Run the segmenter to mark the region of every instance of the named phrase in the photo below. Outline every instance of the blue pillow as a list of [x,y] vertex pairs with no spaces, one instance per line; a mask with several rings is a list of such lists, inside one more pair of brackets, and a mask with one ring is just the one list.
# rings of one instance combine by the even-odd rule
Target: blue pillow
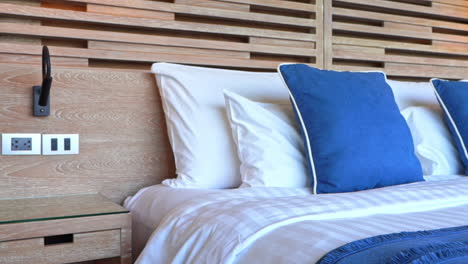
[[381,72],[340,72],[316,69],[302,64],[281,64],[278,70],[290,92],[293,105],[302,129],[307,152],[307,159],[315,193],[328,193],[349,192],[415,182],[423,180],[421,164],[414,154],[414,147],[410,131],[396,104],[392,91],[387,83],[385,74]]
[[468,82],[464,81],[456,82],[458,81],[449,81],[436,79],[432,79],[431,82],[433,86],[439,102],[445,113],[446,120],[458,149],[465,168],[465,175],[468,175],[468,155],[466,147],[466,143],[468,139],[468,107],[467,103],[468,95]]

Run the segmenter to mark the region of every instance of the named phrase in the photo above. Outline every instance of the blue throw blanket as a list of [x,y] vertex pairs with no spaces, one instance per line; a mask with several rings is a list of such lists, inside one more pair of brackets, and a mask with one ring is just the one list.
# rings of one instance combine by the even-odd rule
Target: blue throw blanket
[[468,264],[468,226],[458,227],[427,231],[411,232],[404,232],[378,236],[360,240],[349,243],[330,252],[321,259],[317,264],[433,264],[437,263],[452,264]]

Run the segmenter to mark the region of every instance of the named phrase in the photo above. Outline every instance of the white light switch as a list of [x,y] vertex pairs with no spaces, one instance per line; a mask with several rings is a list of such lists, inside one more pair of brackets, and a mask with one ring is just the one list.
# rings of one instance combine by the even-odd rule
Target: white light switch
[[79,154],[79,134],[42,134],[42,155],[68,155]]
[[41,155],[41,134],[23,134],[13,133],[11,134],[2,134],[2,155]]

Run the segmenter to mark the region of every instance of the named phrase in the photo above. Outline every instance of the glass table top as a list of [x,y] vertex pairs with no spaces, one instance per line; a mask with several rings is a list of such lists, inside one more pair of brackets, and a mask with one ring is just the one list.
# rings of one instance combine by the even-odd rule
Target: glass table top
[[87,194],[85,195],[62,196],[52,197],[28,198],[22,199],[0,200],[0,224],[17,223],[24,222],[50,220],[59,219],[103,215],[124,213],[128,213],[128,210],[117,204],[98,194]]

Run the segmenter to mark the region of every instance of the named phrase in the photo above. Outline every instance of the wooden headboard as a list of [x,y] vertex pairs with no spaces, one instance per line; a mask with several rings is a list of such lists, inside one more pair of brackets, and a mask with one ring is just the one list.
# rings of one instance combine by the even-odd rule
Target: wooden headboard
[[99,192],[115,201],[120,202],[128,195],[133,194],[142,187],[158,183],[163,179],[174,176],[175,172],[173,159],[167,136],[166,128],[154,75],[141,72],[112,71],[96,69],[83,69],[53,68],[53,86],[51,92],[51,115],[47,117],[32,117],[32,85],[41,84],[41,68],[37,66],[0,64],[0,133],[80,133],[80,154],[65,156],[0,156],[0,199]]
[[[0,111],[1,132],[62,133],[81,133],[81,156],[40,156],[26,157],[0,156],[0,199],[8,198],[95,192],[100,192],[118,202],[141,187],[160,182],[164,178],[174,176],[174,168],[154,78],[149,72],[150,64],[160,61],[260,71],[274,71],[280,62],[300,62],[327,69],[348,70],[383,70],[392,78],[418,80],[436,77],[455,79],[468,78],[468,0],[154,0],[1,0],[0,5]],[[31,113],[31,86],[40,83],[40,64],[41,45],[48,45],[51,51],[54,77],[54,86],[52,92],[52,115],[47,118],[32,118]]]

